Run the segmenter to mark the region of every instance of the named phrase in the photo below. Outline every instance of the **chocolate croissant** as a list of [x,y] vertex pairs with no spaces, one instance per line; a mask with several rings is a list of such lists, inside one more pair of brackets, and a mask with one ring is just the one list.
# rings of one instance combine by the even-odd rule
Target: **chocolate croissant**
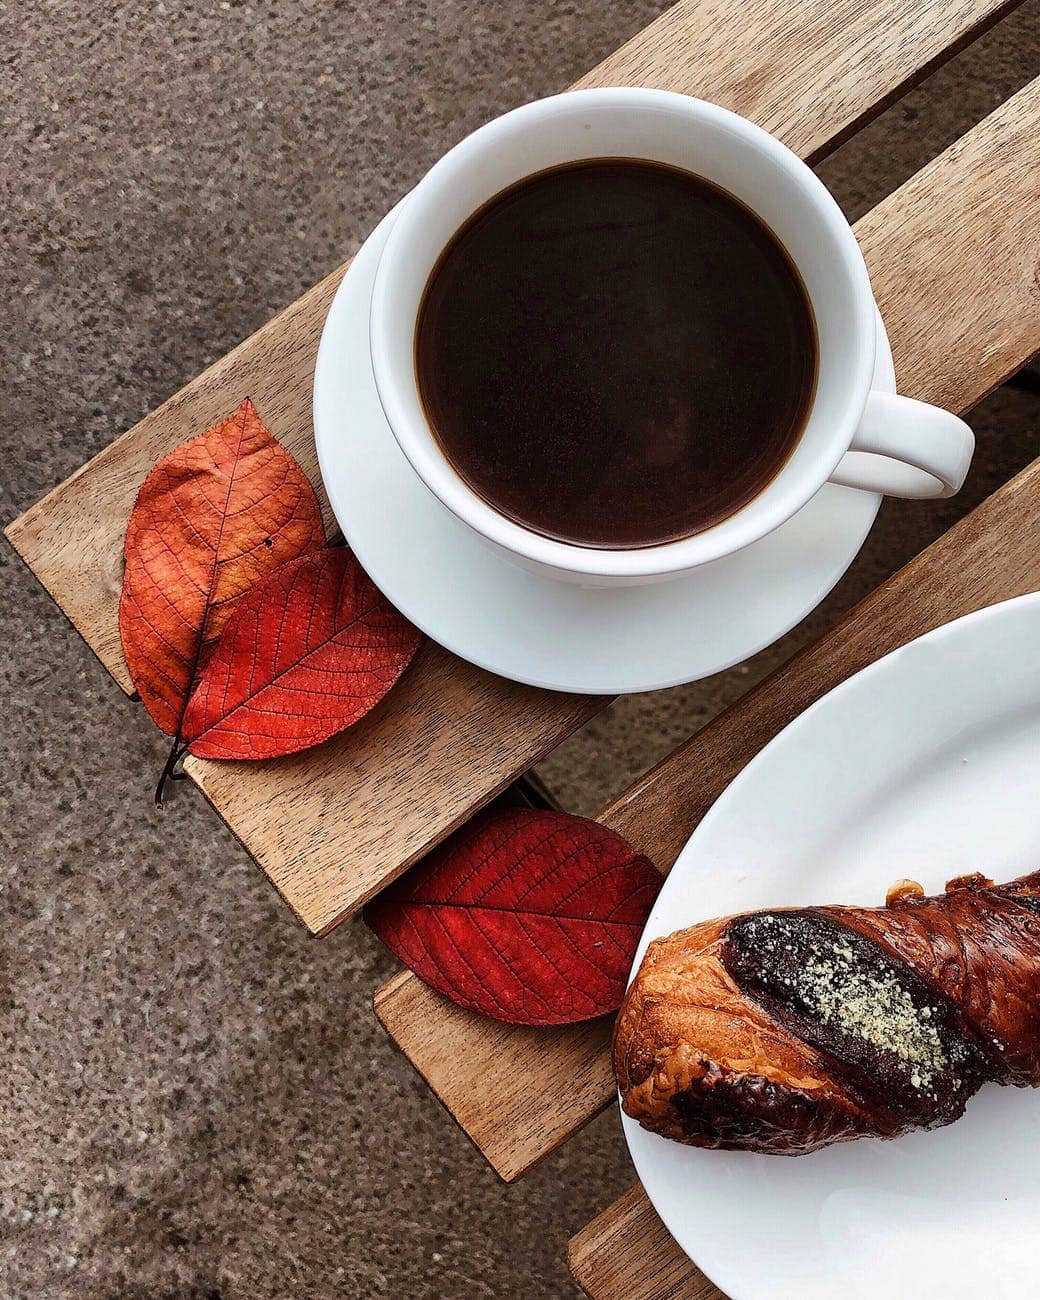
[[885,908],[821,907],[759,911],[706,922],[652,942],[621,1007],[614,1035],[614,1066],[625,1112],[653,1132],[696,1146],[794,1155],[864,1136],[891,1138],[959,1119],[969,1098],[985,1083],[1040,1086],[1040,871],[1002,887],[978,874],[953,880],[940,897],[924,897],[920,885],[905,881],[892,888]]

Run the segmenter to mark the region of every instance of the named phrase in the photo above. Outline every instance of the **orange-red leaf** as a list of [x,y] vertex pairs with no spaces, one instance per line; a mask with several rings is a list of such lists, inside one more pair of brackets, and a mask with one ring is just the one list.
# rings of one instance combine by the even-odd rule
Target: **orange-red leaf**
[[365,921],[400,960],[425,982],[466,1009],[507,1022],[540,1025],[575,1022],[611,1012],[619,1006],[641,932],[662,879],[647,857],[638,854],[615,832],[594,821],[554,811],[509,810],[477,818],[366,907]]
[[240,600],[202,674],[184,715],[181,732],[191,754],[222,759],[256,759],[282,756],[319,743],[359,720],[384,697],[413,658],[421,635],[382,595],[347,549],[335,548],[308,555],[279,569]]
[[296,460],[269,434],[248,397],[235,414],[176,448],[153,468],[142,486],[128,526],[124,548],[125,567],[119,617],[124,654],[133,682],[154,721],[166,733],[176,735],[197,675],[242,594],[277,566],[326,544],[319,506],[311,485]]

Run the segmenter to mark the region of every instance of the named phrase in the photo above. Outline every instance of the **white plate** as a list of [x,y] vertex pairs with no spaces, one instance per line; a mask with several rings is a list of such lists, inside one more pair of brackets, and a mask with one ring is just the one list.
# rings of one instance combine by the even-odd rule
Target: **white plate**
[[[829,484],[781,529],[745,550],[674,580],[647,586],[601,589],[582,588],[523,570],[492,551],[433,497],[408,465],[387,424],[375,390],[368,350],[369,309],[375,268],[395,215],[391,213],[376,229],[354,259],[335,297],[322,334],[314,382],[314,427],[321,472],[336,519],[366,570],[391,601],[428,635],[459,656],[503,676],[534,685],[575,693],[615,694],[661,688],[698,679],[742,661],[782,636],[825,597],[857,554],[875,518],[879,496]],[[895,392],[890,348],[879,317],[875,388]]]
[[[826,903],[881,904],[889,884],[906,875],[936,893],[955,875],[978,869],[1002,882],[1040,867],[1040,593],[1000,604],[947,625],[878,661],[825,696],[774,739],[724,792],[692,836],[668,878],[649,918],[637,962],[651,939],[707,918],[759,907]],[[1022,1300],[1040,1296],[1040,1092],[990,1086],[969,1102],[966,1116],[951,1127],[887,1142],[865,1139],[796,1158],[695,1150],[650,1134],[623,1116],[630,1151],[647,1194],[679,1244],[732,1300],[868,1300]]]

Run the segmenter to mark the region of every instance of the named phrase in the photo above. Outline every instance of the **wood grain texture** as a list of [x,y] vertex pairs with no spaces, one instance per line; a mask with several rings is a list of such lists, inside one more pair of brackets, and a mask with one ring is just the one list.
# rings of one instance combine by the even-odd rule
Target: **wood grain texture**
[[[576,1099],[576,1105],[590,1116],[600,1109],[605,1091],[614,1088],[610,1064],[602,1048],[612,1021],[602,1018],[578,1026],[540,1027],[515,1026],[482,1019],[483,1033],[471,1035],[472,1014],[448,1001],[403,970],[379,992],[375,1013],[392,1036],[423,1040],[427,1049],[418,1068],[436,1093],[444,1085],[447,1095],[441,1098],[451,1107],[458,1099],[452,1082],[457,1075],[469,1083],[477,1105],[489,1103],[488,1090],[482,1080],[507,1079],[513,1069],[529,1071],[532,1059],[545,1059],[538,1082],[547,1092]],[[508,1089],[515,1105],[491,1103],[497,1121],[514,1136],[513,1148],[521,1162],[526,1151],[534,1147],[544,1154],[545,1134],[541,1132],[542,1105],[530,1106],[527,1088]],[[509,1180],[525,1171],[526,1165],[514,1169],[506,1164],[497,1171]],[[424,1021],[435,1023],[439,1032],[433,1039],[426,1034]],[[558,1137],[561,1142],[570,1134],[565,1132]],[[460,1058],[460,1048],[468,1054]]]
[[[868,215],[857,227],[890,335],[902,391],[966,411],[1033,354],[1040,340],[1040,222],[1040,80],[1031,84]],[[996,601],[1040,588],[1040,465],[1038,460],[850,612],[842,622],[693,737],[599,815],[666,871],[707,809],[751,757],[816,698],[886,652],[952,618]],[[589,1059],[589,1027],[554,1030],[552,1040],[502,1042],[500,1027],[452,1008],[409,975],[376,993],[376,1009],[383,1023],[502,1177],[515,1178],[555,1148],[615,1095],[607,1052],[609,1026],[598,1021],[601,1055],[598,1067]],[[499,1045],[491,1070],[470,1071],[469,1060],[486,1062],[485,1041],[493,1035]],[[581,1086],[561,1089],[572,1058]],[[424,1004],[421,1018],[412,1013],[412,1002]],[[589,1082],[598,1079],[603,1087],[597,1098]]]
[[851,134],[1016,5],[963,0],[910,0],[898,5],[886,0],[812,0],[808,3],[778,4],[765,0],[682,0],[575,84],[579,87],[622,85],[650,86],[707,98],[751,118],[813,162]]
[[677,1246],[658,1216],[640,1186],[636,1184],[570,1240],[568,1253],[570,1269],[579,1286],[594,1300],[725,1300],[724,1296],[688,1259]]
[[317,749],[283,759],[246,764],[187,758],[185,769],[257,861],[302,922],[315,934],[325,934],[464,820],[478,804],[484,804],[602,706],[601,699],[547,693],[500,679],[463,663],[427,640],[409,670],[378,708],[356,726]]
[[[310,930],[330,930],[501,787],[603,706],[605,700],[576,700],[511,686],[431,647],[377,720],[329,747],[277,766],[218,767],[191,759],[186,769]],[[591,72],[581,85],[649,84],[681,89],[721,102],[761,122],[801,153],[817,158],[933,66],[1013,6],[1008,0],[960,0],[939,6],[928,0],[808,0],[786,8],[765,0],[722,4],[714,0],[685,0]],[[345,268],[340,268],[96,457],[8,528],[8,537],[124,690],[131,688],[120,649],[116,616],[124,530],[138,486],[151,465],[180,441],[207,428],[250,394],[271,431],[290,448],[318,484],[309,404],[316,347],[329,303]]]

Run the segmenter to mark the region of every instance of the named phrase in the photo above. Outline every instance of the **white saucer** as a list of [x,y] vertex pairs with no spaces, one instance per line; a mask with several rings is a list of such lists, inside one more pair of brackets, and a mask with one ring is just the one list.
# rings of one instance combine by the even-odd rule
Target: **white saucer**
[[[647,586],[587,589],[529,573],[495,553],[430,494],[398,448],[378,400],[369,359],[368,328],[371,293],[377,261],[396,215],[391,211],[362,246],[340,285],[323,329],[314,381],[314,428],[321,473],[337,521],[365,569],[394,605],[434,640],[474,664],[522,683],[573,693],[616,694],[657,689],[700,679],[750,657],[801,621],[831,591],[863,544],[881,503],[878,495],[828,484],[789,522],[754,545],[678,578]],[[895,392],[895,378],[887,336],[879,315],[875,388]]]

